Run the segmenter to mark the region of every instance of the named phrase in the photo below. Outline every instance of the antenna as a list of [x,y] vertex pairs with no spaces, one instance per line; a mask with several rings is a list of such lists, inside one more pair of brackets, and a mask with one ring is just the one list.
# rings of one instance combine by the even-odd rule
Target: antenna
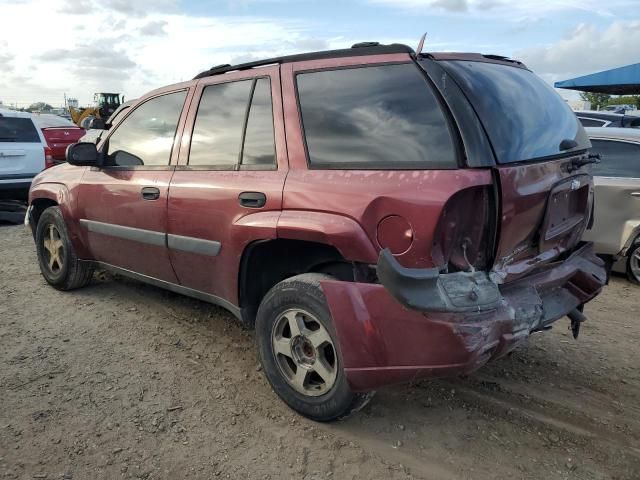
[[416,50],[416,57],[417,57],[421,54],[426,36],[427,36],[427,32],[425,32],[420,39],[418,46]]

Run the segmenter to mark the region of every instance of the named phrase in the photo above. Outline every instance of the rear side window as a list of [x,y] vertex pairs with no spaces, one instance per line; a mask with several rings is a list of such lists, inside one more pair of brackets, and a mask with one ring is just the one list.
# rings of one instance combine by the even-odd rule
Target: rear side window
[[618,177],[640,178],[640,144],[609,140],[592,140],[592,151],[601,155],[601,163],[593,165],[593,175],[599,176]]
[[256,169],[275,167],[275,148],[270,79],[260,78],[212,85],[206,87],[203,92],[198,109],[192,135],[189,159],[189,166],[210,167],[216,169],[235,169],[240,164]]
[[[492,145],[499,163],[508,163],[535,160],[590,148],[589,138],[574,113],[563,99],[554,91],[552,87],[530,71],[519,67],[500,64],[470,61],[442,61],[441,64],[459,85],[475,109]],[[577,146],[567,151],[559,150],[563,140],[574,140]]]
[[0,116],[0,142],[33,143],[40,143],[40,138],[33,122],[30,118],[8,117]]
[[153,98],[143,103],[119,124],[114,132],[108,139],[107,166],[165,166],[169,164],[173,144],[177,126],[183,107],[187,92],[181,91]]
[[311,168],[396,169],[444,169],[457,167],[456,155],[450,128],[438,101],[424,77],[413,64],[399,64],[303,73],[296,76],[300,105],[310,164]]
[[275,165],[275,153],[273,119],[271,94],[270,89],[270,83],[268,79],[262,78],[257,81],[252,97],[248,118],[242,157],[241,165],[249,165],[264,166]]

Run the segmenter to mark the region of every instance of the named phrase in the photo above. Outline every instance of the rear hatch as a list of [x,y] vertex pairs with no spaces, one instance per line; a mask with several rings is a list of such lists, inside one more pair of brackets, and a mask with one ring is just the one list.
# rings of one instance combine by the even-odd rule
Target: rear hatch
[[85,133],[85,130],[77,126],[68,119],[56,115],[48,114],[41,114],[33,117],[35,123],[42,131],[47,144],[52,149],[52,156],[54,160],[65,161],[66,149],[68,145],[78,142]]
[[513,281],[556,260],[577,245],[590,220],[593,200],[593,184],[588,165],[590,142],[581,124],[566,103],[549,85],[518,62],[498,61],[472,61],[451,59],[438,62],[466,95],[484,129],[491,144],[495,158],[494,177],[498,199],[498,228],[492,276],[497,283]]
[[67,146],[74,143],[77,143],[80,139],[85,134],[85,130],[76,126],[71,126],[69,127],[54,127],[42,128],[45,139],[52,151],[52,155],[55,160],[61,161],[65,161],[66,150]]
[[4,183],[31,178],[44,169],[45,165],[44,147],[32,119],[27,117],[18,117],[0,116],[0,180]]

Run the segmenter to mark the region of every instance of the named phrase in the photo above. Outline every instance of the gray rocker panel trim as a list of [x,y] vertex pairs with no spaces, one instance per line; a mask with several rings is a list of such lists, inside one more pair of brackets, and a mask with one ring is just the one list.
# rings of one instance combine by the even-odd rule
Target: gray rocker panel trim
[[113,273],[128,277],[157,287],[162,288],[181,294],[207,302],[220,306],[226,309],[239,319],[242,320],[240,308],[228,301],[220,297],[197,290],[142,274],[103,262],[91,262],[98,266]]

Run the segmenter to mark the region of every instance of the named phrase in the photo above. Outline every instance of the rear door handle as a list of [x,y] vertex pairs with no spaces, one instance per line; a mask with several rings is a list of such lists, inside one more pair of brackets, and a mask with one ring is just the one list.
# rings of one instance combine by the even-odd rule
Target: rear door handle
[[631,192],[631,194],[630,195],[634,197],[640,197],[640,192]]
[[158,188],[154,187],[143,187],[141,190],[141,194],[143,199],[148,200],[155,200],[159,199],[160,195],[160,191]]
[[263,207],[266,203],[266,195],[261,192],[241,192],[238,197],[240,205],[244,207],[253,208],[259,208]]

